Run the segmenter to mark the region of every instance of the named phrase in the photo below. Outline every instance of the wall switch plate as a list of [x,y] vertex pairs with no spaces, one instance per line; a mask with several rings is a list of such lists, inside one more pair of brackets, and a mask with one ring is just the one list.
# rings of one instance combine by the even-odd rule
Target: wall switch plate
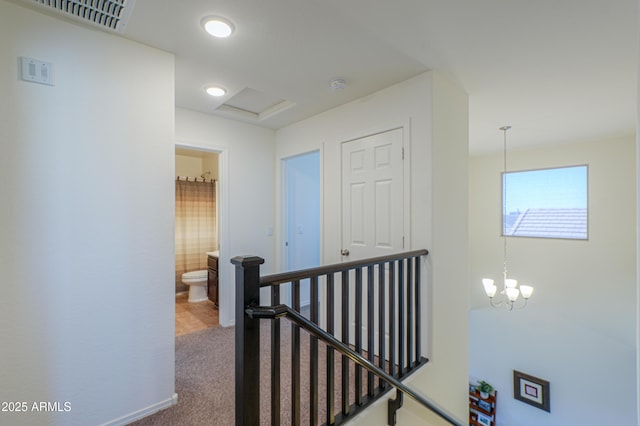
[[26,81],[53,86],[54,86],[53,73],[53,63],[41,61],[32,58],[20,57],[21,73],[21,80]]

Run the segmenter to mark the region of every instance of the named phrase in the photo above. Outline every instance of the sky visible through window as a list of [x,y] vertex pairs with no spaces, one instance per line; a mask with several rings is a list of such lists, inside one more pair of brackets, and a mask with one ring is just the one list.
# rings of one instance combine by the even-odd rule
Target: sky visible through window
[[[515,227],[524,220],[526,212],[537,213],[542,225],[547,221],[546,227],[566,226],[553,223],[551,216],[556,215],[562,210],[571,209],[578,209],[569,213],[574,214],[573,218],[563,217],[564,223],[575,227],[577,214],[584,216],[584,230],[579,230],[586,236],[586,220],[588,204],[588,166],[583,165],[569,167],[511,172],[503,173],[503,229],[504,235],[517,235]],[[521,235],[524,236],[548,236],[543,229],[540,235]],[[581,238],[576,236],[559,236],[559,238]],[[529,218],[527,223],[531,224],[533,220]]]

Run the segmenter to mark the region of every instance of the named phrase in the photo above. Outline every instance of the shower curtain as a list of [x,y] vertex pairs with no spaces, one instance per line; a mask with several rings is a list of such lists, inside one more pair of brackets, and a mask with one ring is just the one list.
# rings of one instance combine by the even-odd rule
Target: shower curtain
[[215,250],[218,246],[215,180],[204,181],[176,179],[176,215],[175,238],[176,262],[176,288],[181,290],[185,287],[181,281],[181,275],[185,272],[207,269],[207,252]]

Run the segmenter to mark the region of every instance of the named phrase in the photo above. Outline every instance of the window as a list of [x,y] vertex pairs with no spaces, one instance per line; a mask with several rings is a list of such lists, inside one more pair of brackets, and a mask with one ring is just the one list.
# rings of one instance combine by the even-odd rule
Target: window
[[588,165],[581,165],[568,167],[510,172],[503,173],[502,179],[503,199],[503,235],[509,236],[574,239],[588,239]]

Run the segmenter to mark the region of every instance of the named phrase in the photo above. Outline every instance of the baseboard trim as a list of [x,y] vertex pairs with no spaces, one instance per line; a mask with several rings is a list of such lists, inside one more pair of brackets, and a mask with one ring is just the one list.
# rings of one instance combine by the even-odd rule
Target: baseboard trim
[[100,426],[123,426],[146,417],[159,411],[170,407],[178,403],[178,396],[175,392],[172,397],[137,411],[114,420],[105,423]]

